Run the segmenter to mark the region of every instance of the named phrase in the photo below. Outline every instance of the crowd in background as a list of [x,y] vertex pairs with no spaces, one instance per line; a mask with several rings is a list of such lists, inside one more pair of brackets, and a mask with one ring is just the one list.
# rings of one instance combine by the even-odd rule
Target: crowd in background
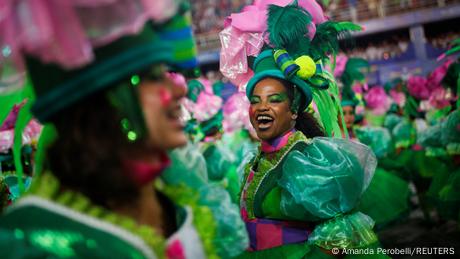
[[378,43],[374,43],[370,42],[363,46],[358,46],[346,52],[346,54],[350,56],[362,58],[370,61],[379,60],[393,58],[397,57],[406,52],[409,46],[410,42],[409,38],[401,36],[400,37],[396,36],[391,39],[387,39],[383,41]]
[[428,43],[432,45],[433,47],[441,49],[445,49],[449,48],[454,40],[460,37],[460,32],[451,31],[449,32],[444,33],[431,37],[427,37],[427,39]]
[[369,0],[365,1],[355,0],[323,0],[325,1],[320,1],[327,14],[332,18],[338,20],[346,20],[361,21],[376,18],[380,18],[402,12],[412,11],[418,9],[438,7],[442,7],[448,4],[459,2],[455,0],[448,1],[444,0]]
[[[459,0],[370,0],[366,1],[358,0],[324,0],[318,2],[322,5],[327,15],[334,20],[345,20],[362,21],[370,19],[388,16],[393,14],[431,7],[440,7],[453,3],[460,2]],[[254,1],[250,0],[191,0],[192,6],[192,14],[194,22],[194,29],[196,34],[211,33],[216,33],[222,29],[223,22],[226,16],[233,12],[238,12],[244,6]]]

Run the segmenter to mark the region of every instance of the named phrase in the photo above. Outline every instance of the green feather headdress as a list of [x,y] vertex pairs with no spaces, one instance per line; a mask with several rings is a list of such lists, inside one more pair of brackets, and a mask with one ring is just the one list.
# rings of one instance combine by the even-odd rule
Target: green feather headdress
[[[290,81],[300,80],[304,81],[311,89],[314,101],[320,114],[322,124],[326,132],[330,136],[342,136],[337,122],[337,118],[341,111],[338,94],[338,88],[332,75],[327,71],[322,68],[322,62],[329,63],[329,55],[337,55],[340,40],[349,38],[351,31],[356,31],[361,30],[360,26],[350,22],[338,22],[328,21],[316,26],[316,33],[312,40],[310,30],[314,25],[310,13],[298,5],[296,0],[292,4],[282,7],[274,5],[270,5],[268,9],[267,28],[269,35],[270,45],[278,55],[274,57],[280,69]],[[286,51],[285,55],[279,54],[278,50]],[[298,85],[300,88],[305,86]],[[310,92],[310,90],[302,92]]]
[[312,22],[312,18],[308,11],[297,5],[297,0],[294,3],[285,7],[281,7],[276,5],[270,5],[268,11],[269,15],[267,21],[270,42],[275,49],[285,49],[294,59],[304,54],[309,54],[310,44],[308,25]]
[[310,54],[314,60],[328,59],[331,54],[335,56],[339,50],[339,41],[343,40],[346,41],[351,41],[351,31],[361,31],[362,27],[358,25],[351,22],[341,22],[327,21],[317,26],[315,36],[312,40],[311,45],[311,50]]

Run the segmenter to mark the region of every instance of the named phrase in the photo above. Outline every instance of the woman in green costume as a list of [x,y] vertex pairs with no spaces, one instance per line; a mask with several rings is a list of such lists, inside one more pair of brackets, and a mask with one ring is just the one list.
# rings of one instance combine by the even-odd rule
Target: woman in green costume
[[[191,172],[176,171],[161,175],[171,163],[167,150],[187,144],[180,119],[180,99],[185,96],[186,89],[176,84],[168,72],[167,64],[176,71],[187,71],[196,67],[195,50],[187,7],[178,1],[159,0],[99,1],[7,1],[0,22],[1,42],[11,50],[15,61],[24,60],[36,95],[32,108],[32,114],[45,125],[38,146],[34,176],[31,188],[0,217],[0,258],[214,258],[235,256],[246,248],[248,239],[236,205],[231,205],[229,195],[222,189],[200,180]],[[20,38],[10,37],[8,28],[19,29]]]
[[[327,21],[317,25],[315,34],[311,14],[302,7],[315,6],[314,1],[300,1],[284,7],[287,1],[280,1],[285,4],[266,6],[268,11],[266,33],[270,38],[252,64],[253,75],[247,84],[246,94],[251,103],[249,111],[250,120],[261,142],[257,155],[245,168],[240,199],[240,208],[250,239],[250,249],[241,257],[248,258],[327,258],[344,255],[352,248],[359,249],[357,257],[386,257],[377,251],[378,241],[374,232],[372,219],[356,210],[360,198],[371,180],[376,164],[375,156],[367,146],[338,138],[324,138],[324,134],[340,136],[337,120],[338,98],[331,99],[329,93],[337,95],[334,79],[322,66],[322,61],[327,62],[327,53],[341,33],[358,28],[348,23],[342,24]],[[312,115],[304,111],[314,98],[326,133]],[[237,26],[239,17],[246,15],[251,16],[256,8],[247,8],[247,13],[232,15],[232,26]]]
[[[363,145],[344,140],[318,137],[323,134],[316,121],[307,113],[302,113],[307,98],[302,89],[298,92],[292,83],[274,75],[262,78],[259,82],[251,81],[248,86],[248,95],[251,101],[250,117],[252,123],[262,143],[257,156],[246,167],[240,205],[243,218],[245,220],[251,243],[250,250],[245,256],[251,257],[273,256],[279,258],[327,258],[334,248],[369,248],[377,245],[377,239],[372,230],[373,222],[369,217],[355,210],[361,195],[366,188],[377,162],[370,149]],[[300,105],[295,105],[296,94],[301,100]],[[369,253],[377,253],[376,249]]]

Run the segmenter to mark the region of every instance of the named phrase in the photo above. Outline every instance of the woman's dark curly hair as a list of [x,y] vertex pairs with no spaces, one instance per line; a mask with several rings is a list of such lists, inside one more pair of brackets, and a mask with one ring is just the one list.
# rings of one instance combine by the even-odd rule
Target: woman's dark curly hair
[[[306,137],[310,138],[322,136],[326,136],[325,135],[324,131],[313,115],[307,112],[299,112],[296,121],[295,129],[301,131]],[[286,90],[290,103],[291,105],[294,98],[294,84],[286,80],[281,79],[277,78],[274,78],[282,83]],[[301,102],[305,101],[303,95]]]
[[64,110],[53,117],[52,121],[58,133],[58,139],[47,149],[47,164],[52,172],[60,181],[62,186],[82,193],[88,197],[95,203],[105,207],[109,207],[114,204],[127,204],[139,195],[138,187],[130,177],[124,168],[123,162],[130,150],[143,150],[142,143],[129,143],[119,124],[122,119],[107,97],[106,92],[99,92]]

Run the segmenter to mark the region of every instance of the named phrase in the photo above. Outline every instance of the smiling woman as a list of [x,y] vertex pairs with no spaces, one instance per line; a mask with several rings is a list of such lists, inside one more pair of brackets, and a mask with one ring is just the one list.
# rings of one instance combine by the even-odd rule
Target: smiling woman
[[240,199],[241,210],[251,242],[250,250],[242,257],[255,258],[269,257],[280,258],[290,257],[295,258],[328,258],[331,250],[339,248],[367,248],[372,249],[378,247],[378,240],[372,229],[374,221],[364,214],[354,211],[362,194],[369,184],[376,166],[376,159],[371,150],[365,145],[341,139],[325,138],[321,128],[313,117],[299,107],[306,107],[305,100],[309,99],[297,86],[285,79],[278,78],[273,65],[270,70],[262,70],[255,68],[258,82],[251,81],[248,85],[248,97],[250,101],[250,120],[259,138],[262,142],[256,157],[246,166]]
[[297,112],[295,107],[294,101],[295,85],[286,80],[273,77],[266,77],[257,83],[255,87],[252,95],[249,99],[251,104],[249,113],[250,115],[250,120],[260,139],[265,141],[269,141],[294,129],[301,131],[304,135],[310,138],[325,135],[322,129],[314,117],[309,112]]
[[[0,217],[0,258],[214,258],[238,255],[247,245],[248,238],[236,206],[231,203],[229,195],[219,186],[212,186],[189,171],[169,171],[168,178],[164,175],[166,167],[180,169],[180,160],[172,167],[168,151],[186,144],[187,140],[180,119],[180,101],[187,91],[169,76],[168,68],[177,72],[187,72],[194,69],[197,62],[187,3],[174,0],[138,0],[46,1],[26,1],[4,0],[6,9],[0,18],[0,43],[16,44],[13,49],[15,58],[24,62],[36,95],[32,108],[32,114],[46,125],[39,143],[32,184],[29,190]],[[12,40],[6,25],[19,30],[20,38]],[[214,201],[218,195],[219,204]]]
[[[317,54],[333,44],[332,34],[338,37],[338,31],[326,29],[330,26],[341,26],[330,21],[317,25],[316,34],[319,39],[311,38],[313,25],[309,13],[298,5],[302,3],[308,5],[309,1],[295,2],[284,7],[273,5],[268,5],[267,32],[270,41],[256,57],[251,68],[254,74],[247,83],[246,94],[250,102],[250,120],[261,142],[258,153],[245,167],[240,197],[240,208],[250,239],[250,249],[241,257],[246,258],[329,258],[334,256],[332,252],[346,248],[362,248],[373,249],[378,247],[378,241],[373,229],[373,222],[371,218],[356,210],[361,196],[368,186],[376,166],[376,159],[370,148],[364,145],[344,139],[324,137],[323,129],[313,117],[306,111],[313,99],[313,95],[323,97],[315,99],[324,126],[326,115],[332,120],[336,120],[337,115],[327,110],[336,111],[338,103],[329,100],[331,92],[322,89],[335,87],[334,78],[328,75],[321,64],[328,61],[327,52],[323,55]],[[386,258],[374,251],[375,258]],[[280,26],[289,23],[288,27]]]

